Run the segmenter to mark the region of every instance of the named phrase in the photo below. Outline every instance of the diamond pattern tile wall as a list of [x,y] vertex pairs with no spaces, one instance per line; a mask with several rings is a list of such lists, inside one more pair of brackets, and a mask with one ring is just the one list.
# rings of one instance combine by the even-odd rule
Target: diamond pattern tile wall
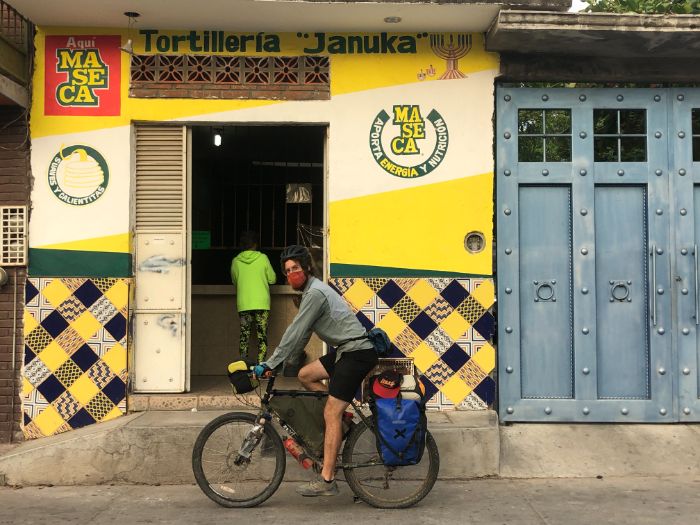
[[23,432],[28,439],[52,435],[98,422],[110,420],[126,413],[127,349],[127,312],[130,280],[113,278],[88,279],[72,278],[31,278],[26,283],[25,296],[24,333],[25,351],[22,378]]
[[412,357],[430,398],[428,408],[439,409],[460,408],[476,410],[486,409],[494,402],[496,385],[490,376],[495,367],[495,351],[489,342],[494,332],[494,319],[489,310],[494,301],[494,287],[491,279],[413,278],[340,278],[330,280],[329,284],[346,299],[364,326],[370,328],[376,325],[384,329],[394,344],[394,357]]

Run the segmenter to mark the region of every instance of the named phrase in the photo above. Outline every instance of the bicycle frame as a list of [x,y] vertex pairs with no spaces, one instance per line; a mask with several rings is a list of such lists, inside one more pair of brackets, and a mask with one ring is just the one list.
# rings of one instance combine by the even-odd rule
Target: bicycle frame
[[[329,392],[309,391],[287,390],[274,389],[275,377],[274,375],[269,378],[263,397],[261,395],[261,410],[259,414],[259,422],[262,426],[271,420],[276,421],[304,450],[306,454],[313,462],[315,470],[319,471],[322,462],[321,458],[315,455],[309,448],[302,438],[290,424],[280,418],[269,406],[270,398],[278,396],[301,397],[327,397]],[[364,415],[361,410],[361,406],[353,400],[350,405],[361,420],[370,430],[376,436],[375,431],[369,418]],[[376,466],[383,463],[379,462],[371,461],[373,462],[348,464],[342,463],[337,464],[336,470],[342,469],[368,467]]]

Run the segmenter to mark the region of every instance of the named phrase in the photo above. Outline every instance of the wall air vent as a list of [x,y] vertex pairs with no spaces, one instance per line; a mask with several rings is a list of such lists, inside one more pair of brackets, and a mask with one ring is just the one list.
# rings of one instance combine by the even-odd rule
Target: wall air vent
[[27,206],[0,206],[1,237],[0,258],[0,266],[23,266],[27,264]]

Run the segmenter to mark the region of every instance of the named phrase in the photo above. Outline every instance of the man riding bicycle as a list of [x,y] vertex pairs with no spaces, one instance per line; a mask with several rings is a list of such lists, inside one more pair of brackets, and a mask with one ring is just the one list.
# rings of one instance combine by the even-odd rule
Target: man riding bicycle
[[[279,345],[270,358],[256,366],[254,372],[260,378],[289,358],[303,351],[313,332],[321,339],[336,350],[305,366],[299,371],[298,378],[305,388],[312,391],[328,391],[329,395],[324,410],[325,429],[323,466],[320,475],[315,479],[299,487],[296,492],[304,496],[333,496],[339,493],[335,477],[336,460],[342,441],[342,421],[343,415],[365,377],[377,364],[378,358],[372,343],[364,336],[366,331],[344,300],[325,283],[313,276],[311,255],[305,246],[294,245],[286,247],[281,256],[282,270],[292,288],[302,293],[299,311],[285,332]],[[328,386],[323,383],[324,379],[330,379]]]

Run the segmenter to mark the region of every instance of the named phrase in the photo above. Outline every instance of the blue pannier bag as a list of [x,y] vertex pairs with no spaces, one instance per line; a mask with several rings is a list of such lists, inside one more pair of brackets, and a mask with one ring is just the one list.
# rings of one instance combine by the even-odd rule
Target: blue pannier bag
[[382,398],[373,396],[370,402],[376,433],[377,448],[385,465],[392,466],[399,466],[414,465],[420,462],[425,447],[427,424],[424,400],[403,399],[400,393],[396,398]]

